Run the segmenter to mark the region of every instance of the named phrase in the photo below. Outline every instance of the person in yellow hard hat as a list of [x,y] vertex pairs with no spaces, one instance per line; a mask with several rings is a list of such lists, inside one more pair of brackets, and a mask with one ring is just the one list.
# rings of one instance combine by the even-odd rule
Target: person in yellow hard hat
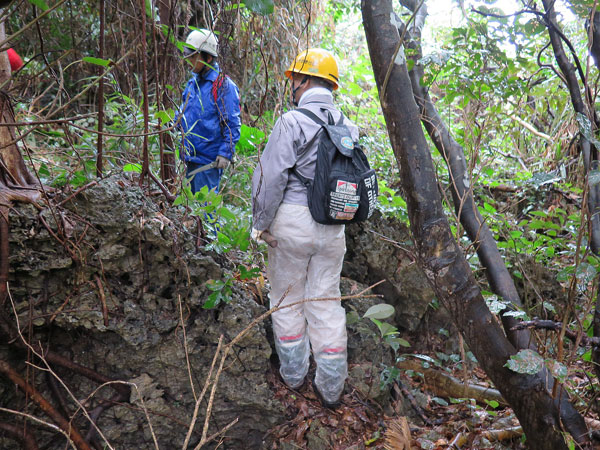
[[[292,102],[296,107],[300,98],[296,99],[296,94],[307,82],[311,81],[315,84],[330,88],[332,90],[338,90],[338,79],[339,75],[337,63],[332,54],[326,50],[318,48],[314,48],[305,51],[299,54],[285,72],[286,77],[292,80]],[[298,82],[294,87],[294,77]]]
[[[338,66],[334,56],[324,49],[315,48],[300,52],[284,75],[291,81],[291,102],[300,108],[285,113],[276,123],[253,175],[253,238],[259,242],[265,230],[277,240],[277,246],[268,248],[268,277],[271,285],[270,296],[271,306],[290,304],[306,298],[340,298],[339,282],[345,249],[344,225],[323,225],[314,221],[308,208],[307,189],[293,171],[309,179],[314,178],[318,144],[323,127],[313,120],[341,122],[348,127],[354,140],[358,140],[358,129],[334,106],[332,91],[338,88],[339,81]],[[285,383],[291,388],[299,388],[303,384],[309,368],[310,345],[317,365],[313,387],[325,406],[334,408],[339,405],[347,373],[347,342],[345,312],[339,300],[303,302],[293,307],[279,310],[272,315],[275,343],[280,362],[280,373]]]

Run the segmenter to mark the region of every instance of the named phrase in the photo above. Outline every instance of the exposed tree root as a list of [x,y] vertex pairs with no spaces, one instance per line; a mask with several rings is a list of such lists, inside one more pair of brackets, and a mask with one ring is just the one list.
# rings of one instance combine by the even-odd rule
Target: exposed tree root
[[[523,429],[519,426],[495,430],[489,430],[482,433],[481,437],[486,439],[492,442],[509,440],[521,437],[523,434]],[[468,442],[468,436],[463,433],[458,433],[450,443],[449,449],[459,449]]]
[[474,399],[478,402],[483,404],[487,401],[494,400],[503,405],[508,405],[498,390],[482,386],[467,384],[450,375],[438,370],[430,368],[424,368],[420,362],[412,360],[406,360],[396,363],[397,367],[404,370],[412,370],[418,372],[423,373],[425,382],[430,389],[438,396],[457,398],[469,398]]
[[91,446],[86,442],[74,425],[65,419],[44,397],[40,392],[24,380],[6,361],[0,360],[0,372],[14,383],[36,403],[70,438],[78,450],[92,450]]

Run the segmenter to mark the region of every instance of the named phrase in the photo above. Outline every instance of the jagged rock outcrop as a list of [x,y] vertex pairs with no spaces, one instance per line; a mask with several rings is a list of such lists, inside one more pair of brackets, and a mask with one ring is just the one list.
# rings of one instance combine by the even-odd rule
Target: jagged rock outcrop
[[373,289],[375,293],[382,295],[385,302],[394,306],[396,310],[395,322],[401,328],[412,331],[416,330],[435,295],[423,273],[411,256],[411,245],[408,227],[401,221],[392,217],[384,217],[377,210],[369,221],[347,226],[346,232],[347,252],[342,274],[347,277],[368,285],[374,284],[382,280],[387,280]]
[[[25,338],[112,379],[131,383],[131,394],[100,414],[98,425],[106,440],[116,449],[155,449],[154,438],[161,448],[181,448],[193,413],[195,400],[204,386],[221,334],[226,344],[266,310],[241,283],[234,283],[231,301],[209,310],[201,308],[211,291],[205,287],[209,279],[221,279],[231,264],[225,257],[196,248],[195,221],[185,219],[177,209],[163,210],[128,179],[114,176],[103,180],[57,206],[48,207],[40,211],[31,205],[19,205],[10,213],[10,301],[3,306],[2,313],[19,326]],[[268,381],[273,355],[269,320],[257,323],[233,348],[221,374],[212,407],[210,435],[237,418],[237,424],[228,430],[222,448],[268,449],[268,430],[290,418],[282,403],[275,397]],[[67,418],[77,410],[71,394],[90,412],[104,399],[111,403],[114,391],[56,364],[51,367],[71,392],[60,386],[56,396],[44,371],[27,368],[26,360],[42,366],[40,360],[11,344],[0,338],[0,357],[21,373],[30,375],[29,382],[51,401],[65,406]],[[349,326],[350,391],[389,405],[389,390],[379,390],[382,367],[393,363],[391,350],[382,343],[373,324],[364,319]],[[65,438],[46,427],[32,426],[39,444],[49,449],[64,448]],[[5,378],[0,377],[0,406],[23,407],[23,398]],[[351,299],[344,306],[361,314],[381,299]],[[209,396],[205,396],[190,445],[191,449],[199,441]],[[343,294],[354,294],[363,288],[353,280],[344,280]],[[73,423],[85,434],[91,428],[79,410]],[[17,449],[20,444],[0,433],[0,448]],[[45,417],[31,400],[27,409],[33,416]],[[18,422],[14,416],[2,414],[0,420]],[[103,438],[97,437],[100,446],[105,445]]]
[[[161,448],[181,447],[192,415],[194,403],[191,380],[198,396],[206,378],[220,335],[228,342],[265,310],[246,291],[234,286],[232,302],[213,310],[204,310],[201,306],[210,292],[204,287],[207,280],[221,278],[223,270],[210,253],[195,250],[195,237],[181,222],[175,211],[163,213],[135,186],[123,179],[113,177],[87,189],[60,208],[47,208],[40,213],[31,205],[22,205],[11,213],[10,258],[10,290],[21,328],[32,341],[40,341],[50,349],[111,378],[135,383],[145,401],[153,431]],[[238,424],[227,433],[230,446],[243,441],[245,448],[260,448],[263,434],[274,424],[282,420],[282,406],[274,400],[265,376],[271,355],[265,323],[258,323],[233,351],[221,376],[213,407],[211,434],[238,417]],[[132,390],[133,404],[116,405],[100,417],[99,426],[115,448],[155,448],[148,421],[140,407],[139,394]],[[98,385],[60,368],[55,368],[77,399],[86,399]],[[17,368],[24,369],[24,354],[11,350],[3,343],[0,347],[0,354]],[[110,388],[105,387],[86,403],[93,409],[97,399],[111,396]],[[14,400],[11,387],[0,380],[0,398]],[[192,444],[198,441],[204,420],[205,399]],[[12,440],[0,440],[1,448],[18,448]],[[39,372],[35,384],[44,392],[45,384]],[[86,430],[89,424],[76,419],[75,424]]]

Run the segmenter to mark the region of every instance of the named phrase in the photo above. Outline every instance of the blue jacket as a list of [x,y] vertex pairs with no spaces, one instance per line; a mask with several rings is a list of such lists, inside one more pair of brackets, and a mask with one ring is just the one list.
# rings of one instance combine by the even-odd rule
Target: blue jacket
[[[219,76],[220,71],[218,65],[214,64],[214,70],[210,69],[202,76],[194,74],[187,84],[182,96],[182,103],[175,119],[178,126],[183,133],[184,151],[180,153],[184,160],[203,165],[213,162],[219,154],[230,160],[234,154],[235,146],[240,137],[240,103],[238,86],[228,77]],[[214,90],[216,90],[216,103]]]

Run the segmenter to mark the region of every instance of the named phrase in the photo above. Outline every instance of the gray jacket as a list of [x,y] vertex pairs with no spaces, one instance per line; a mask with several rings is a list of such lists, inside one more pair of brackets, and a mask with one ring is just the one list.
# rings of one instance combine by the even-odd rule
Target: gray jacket
[[[280,117],[276,123],[253,175],[252,195],[253,199],[253,228],[260,231],[268,230],[281,202],[307,206],[307,189],[291,171],[294,166],[305,178],[314,179],[317,151],[321,127],[302,113],[292,110]],[[327,122],[327,111],[331,112],[336,124],[342,113],[334,106],[332,93],[323,87],[311,88],[303,94],[298,106],[309,110]],[[358,140],[358,128],[345,117],[343,122],[349,129],[354,140]]]

